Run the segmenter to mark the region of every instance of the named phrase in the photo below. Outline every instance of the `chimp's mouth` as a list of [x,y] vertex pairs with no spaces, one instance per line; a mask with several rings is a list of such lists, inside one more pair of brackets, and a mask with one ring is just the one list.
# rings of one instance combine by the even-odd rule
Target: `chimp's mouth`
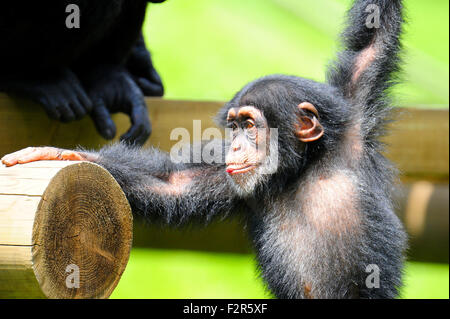
[[230,164],[228,166],[227,164],[226,172],[231,175],[239,174],[247,172],[252,170],[257,166],[253,164],[242,165],[238,165]]

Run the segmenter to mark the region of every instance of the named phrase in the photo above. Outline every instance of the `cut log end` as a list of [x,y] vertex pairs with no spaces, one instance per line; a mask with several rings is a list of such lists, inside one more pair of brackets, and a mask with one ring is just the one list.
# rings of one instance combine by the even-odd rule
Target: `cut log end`
[[[107,298],[115,288],[126,266],[131,248],[132,238],[132,219],[131,210],[123,192],[118,184],[106,170],[96,164],[84,162],[66,162],[68,165],[58,170],[48,184],[36,208],[31,235],[31,267],[39,288],[44,296],[50,298]],[[26,171],[33,167],[33,163],[13,168],[18,172],[22,167],[22,175],[26,176]],[[40,162],[34,170],[46,170]],[[8,168],[2,170],[8,173]],[[10,281],[10,286],[15,283]]]

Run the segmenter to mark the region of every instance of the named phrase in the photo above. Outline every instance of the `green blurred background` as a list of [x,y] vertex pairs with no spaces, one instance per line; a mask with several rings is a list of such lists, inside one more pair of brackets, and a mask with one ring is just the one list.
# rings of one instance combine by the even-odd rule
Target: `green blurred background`
[[[333,58],[338,47],[337,40],[343,24],[345,11],[352,4],[349,0],[169,0],[162,4],[149,6],[144,32],[156,66],[162,77],[166,88],[166,97],[180,99],[227,100],[246,83],[261,76],[274,73],[293,74],[320,81],[324,81],[324,66]],[[404,84],[397,86],[396,95],[402,104],[448,105],[449,71],[449,3],[444,0],[405,0],[407,19],[404,32],[405,61]]]
[[[324,81],[324,67],[333,57],[338,48],[337,41],[344,19],[344,13],[351,3],[345,0],[169,0],[162,4],[149,6],[144,31],[147,44],[152,53],[154,64],[162,77],[166,91],[166,98],[177,99],[225,101],[249,81],[264,75],[275,73],[293,74],[320,81]],[[271,298],[259,277],[253,255],[210,252],[133,248],[127,269],[111,298]],[[399,105],[434,108],[448,108],[449,91],[449,2],[444,0],[405,0],[407,19],[403,41],[405,48],[403,82],[393,90]],[[404,286],[401,291],[401,298],[449,298],[449,265],[409,261],[405,269]]]

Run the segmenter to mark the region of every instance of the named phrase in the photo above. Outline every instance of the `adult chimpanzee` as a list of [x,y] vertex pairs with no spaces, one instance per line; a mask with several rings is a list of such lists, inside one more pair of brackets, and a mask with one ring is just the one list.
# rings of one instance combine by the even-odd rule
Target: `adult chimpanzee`
[[[111,139],[116,135],[116,129],[109,113],[124,112],[130,116],[132,125],[128,132],[122,136],[124,140],[141,144],[147,139],[151,132],[151,126],[144,101],[143,94],[151,96],[163,96],[163,88],[160,77],[155,70],[141,34],[147,2],[163,2],[164,0],[111,1],[107,0],[56,0],[44,2],[34,2],[6,1],[0,3],[0,36],[3,46],[0,52],[0,91],[27,97],[42,105],[49,117],[65,122],[72,121],[90,113],[99,132],[104,138]],[[76,28],[67,23],[73,14],[79,14],[79,24]]]
[[[298,77],[275,75],[256,80],[242,89],[218,114],[219,121],[232,129],[232,140],[224,163],[174,163],[169,156],[156,149],[141,150],[121,144],[106,147],[98,152],[71,151],[52,148],[29,148],[4,157],[2,162],[7,165],[45,159],[84,160],[93,161],[108,169],[121,185],[134,210],[154,221],[158,220],[173,224],[180,224],[195,220],[209,220],[215,216],[240,212],[247,221],[263,277],[274,294],[281,298],[391,298],[396,296],[400,284],[406,237],[403,227],[394,213],[391,199],[395,170],[381,154],[382,147],[377,138],[383,133],[390,108],[386,92],[398,67],[399,38],[402,21],[401,0],[357,0],[349,13],[349,21],[343,37],[345,47],[329,71],[327,85]],[[263,134],[269,128],[278,128],[278,163],[274,170],[273,131]],[[370,28],[368,22],[374,12],[379,12],[379,27]]]

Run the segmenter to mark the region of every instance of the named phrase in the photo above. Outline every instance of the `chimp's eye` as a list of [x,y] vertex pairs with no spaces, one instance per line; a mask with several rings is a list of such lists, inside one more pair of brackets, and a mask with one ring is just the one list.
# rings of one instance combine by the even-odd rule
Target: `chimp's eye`
[[255,125],[253,121],[251,120],[247,120],[244,124],[244,128],[247,129],[251,129],[255,127]]

